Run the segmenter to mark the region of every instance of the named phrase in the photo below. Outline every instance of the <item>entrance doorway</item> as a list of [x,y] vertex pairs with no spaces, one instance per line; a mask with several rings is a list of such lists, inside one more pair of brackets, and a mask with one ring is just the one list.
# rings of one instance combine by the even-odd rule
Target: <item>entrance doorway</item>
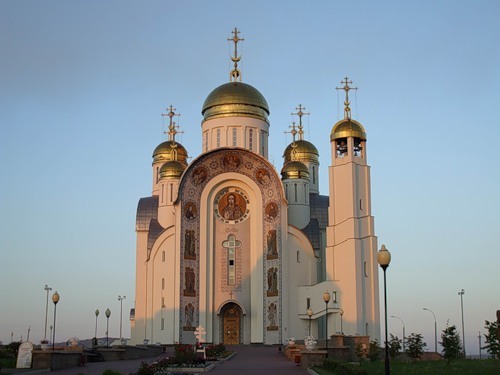
[[242,324],[241,320],[242,314],[241,308],[235,303],[230,303],[223,307],[221,312],[222,328],[222,342],[226,345],[236,345],[241,343],[241,334]]

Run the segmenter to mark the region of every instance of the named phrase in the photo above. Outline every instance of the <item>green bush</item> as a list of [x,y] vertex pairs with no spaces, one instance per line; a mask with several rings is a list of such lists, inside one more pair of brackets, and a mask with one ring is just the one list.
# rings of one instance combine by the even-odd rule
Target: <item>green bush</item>
[[120,372],[111,370],[110,369],[106,369],[102,374],[103,375],[123,375]]
[[341,375],[366,375],[368,374],[367,370],[358,366],[355,366],[351,364],[330,359],[326,359],[323,363],[323,368],[336,374]]

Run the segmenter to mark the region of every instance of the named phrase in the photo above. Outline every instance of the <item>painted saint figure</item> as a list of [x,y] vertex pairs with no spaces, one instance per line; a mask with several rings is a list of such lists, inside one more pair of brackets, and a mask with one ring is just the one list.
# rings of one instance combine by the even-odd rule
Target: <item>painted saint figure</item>
[[221,214],[224,219],[227,220],[235,220],[239,219],[243,216],[243,212],[241,208],[239,206],[237,202],[236,195],[232,193],[230,193],[227,197],[227,203],[225,207],[221,210]]

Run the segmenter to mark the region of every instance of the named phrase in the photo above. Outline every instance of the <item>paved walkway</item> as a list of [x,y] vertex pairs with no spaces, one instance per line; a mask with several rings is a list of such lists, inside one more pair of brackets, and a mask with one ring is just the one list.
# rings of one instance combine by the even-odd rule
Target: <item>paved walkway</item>
[[[230,360],[216,365],[215,369],[205,374],[212,375],[273,375],[289,374],[303,375],[308,374],[307,369],[301,366],[296,366],[293,362],[288,360],[282,353],[279,353],[277,347],[265,346],[235,346],[227,348],[236,352],[236,355]],[[119,372],[124,375],[136,373],[141,363],[154,361],[156,358],[141,359],[124,361],[102,362],[97,362],[89,363],[84,367],[56,370],[51,373],[55,375],[100,375],[107,369]]]

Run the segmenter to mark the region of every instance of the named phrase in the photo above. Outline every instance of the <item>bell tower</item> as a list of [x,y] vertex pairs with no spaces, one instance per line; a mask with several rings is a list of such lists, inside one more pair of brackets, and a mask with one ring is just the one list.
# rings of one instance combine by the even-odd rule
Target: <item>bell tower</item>
[[358,89],[349,85],[353,83],[347,77],[341,82],[343,86],[336,89],[345,91],[344,118],[334,125],[330,134],[331,150],[331,165],[329,169],[329,188],[330,202],[328,214],[326,257],[326,279],[335,281],[339,287],[337,296],[344,313],[344,333],[349,334],[368,335],[373,338],[380,338],[380,332],[377,255],[377,239],[374,232],[374,219],[371,212],[370,168],[367,164],[366,135],[365,130],[361,124],[351,118],[349,91]]

